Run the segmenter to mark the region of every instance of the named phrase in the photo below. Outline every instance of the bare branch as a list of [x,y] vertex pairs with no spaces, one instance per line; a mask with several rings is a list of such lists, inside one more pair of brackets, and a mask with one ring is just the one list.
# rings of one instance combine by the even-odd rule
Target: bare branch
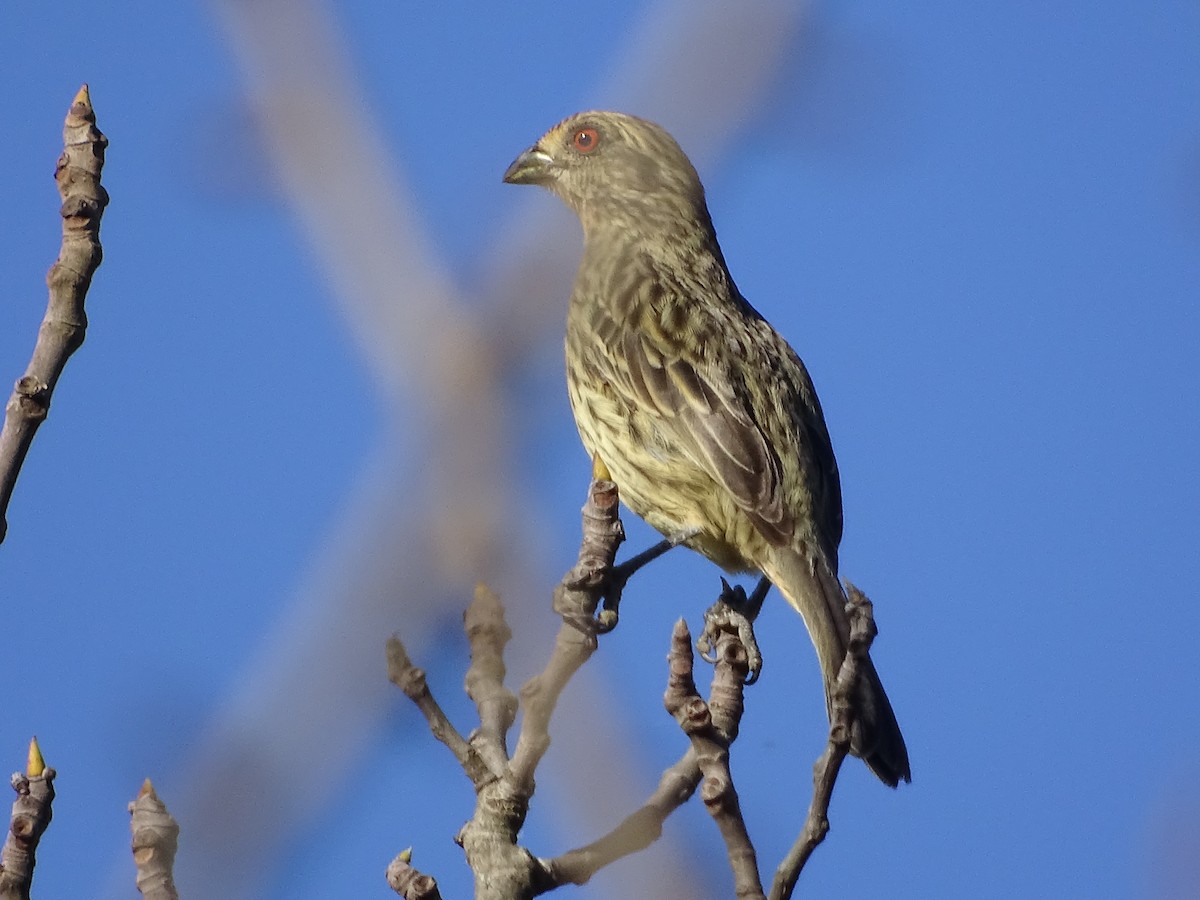
[[515,752],[505,776],[479,791],[474,815],[458,835],[475,876],[476,897],[484,900],[534,897],[560,885],[549,865],[516,843],[535,788],[534,773],[550,744],[549,723],[559,696],[573,674],[585,663],[597,647],[596,611],[605,592],[616,551],[624,536],[619,516],[619,498],[616,486],[609,480],[593,479],[582,512],[583,535],[577,561],[555,590],[554,609],[564,618],[545,669],[530,679],[520,691],[524,714]]
[[425,717],[433,735],[450,749],[476,788],[494,778],[480,755],[462,736],[450,721],[429,690],[425,671],[413,665],[399,636],[393,635],[386,643],[389,679],[401,689],[417,706]]
[[18,476],[38,427],[48,414],[52,393],[69,357],[83,342],[87,324],[84,302],[93,275],[102,258],[98,227],[109,196],[99,182],[108,140],[97,128],[88,88],[84,84],[76,96],[64,122],[64,150],[57,163],[55,176],[62,199],[63,236],[59,257],[47,274],[49,301],[32,357],[24,376],[18,380],[6,407],[4,424],[0,432],[0,543],[5,537],[7,527],[6,512]]
[[[665,704],[690,740],[688,752],[663,775],[655,792],[642,806],[601,839],[551,859],[538,858],[517,842],[535,788],[534,773],[550,744],[549,723],[566,683],[597,648],[599,604],[613,585],[613,561],[622,536],[616,485],[599,477],[592,481],[583,511],[583,537],[577,562],[556,589],[554,606],[563,619],[546,669],[528,681],[521,693],[525,714],[513,759],[505,763],[505,737],[515,718],[514,696],[504,687],[504,648],[511,636],[498,598],[481,584],[463,621],[472,645],[472,664],[465,683],[483,723],[469,743],[454,730],[430,694],[423,671],[413,666],[398,637],[388,641],[389,675],[422,710],[435,734],[452,748],[477,787],[476,811],[456,837],[475,876],[476,900],[526,900],[567,884],[583,884],[607,864],[644,848],[660,837],[664,820],[701,786],[701,795],[726,844],[738,898],[765,898],[756,857],[730,770],[730,748],[739,731],[755,642],[752,625],[769,585],[763,580],[751,597],[726,584],[719,601],[705,615],[705,637],[713,652],[714,673],[707,703],[695,685],[692,637],[681,619],[673,629]],[[814,769],[814,795],[802,833],[776,873],[770,898],[790,898],[804,864],[828,831],[828,808],[840,766],[849,751],[857,680],[875,634],[870,602],[853,585],[846,585],[851,632],[846,656],[832,690],[832,715],[828,745]],[[389,866],[389,884],[406,898],[438,897],[436,881],[412,868],[406,851]],[[493,758],[484,766],[483,753]]]
[[507,734],[514,722],[517,709],[517,697],[503,685],[506,669],[503,657],[504,648],[513,635],[505,619],[503,607],[498,598],[486,585],[479,583],[476,588],[474,599],[464,616],[464,625],[471,647],[471,664],[466,675],[465,686],[468,695],[475,703],[480,717],[480,727],[471,742],[497,778],[507,770]]
[[521,689],[521,699],[525,710],[521,730],[510,768],[511,778],[524,790],[532,793],[534,771],[549,746],[548,724],[560,694],[570,678],[591,655],[597,646],[595,613],[607,587],[616,551],[625,535],[619,517],[619,498],[616,484],[606,480],[594,480],[590,486],[588,499],[583,509],[583,537],[576,565],[566,574],[555,592],[554,608],[563,618],[550,659],[543,671],[529,680]]
[[435,879],[431,876],[422,873],[411,866],[411,847],[397,855],[389,865],[386,873],[387,881],[394,891],[406,900],[441,900],[441,895]]
[[[548,728],[558,698],[570,678],[596,649],[598,625],[594,616],[607,587],[616,550],[623,537],[617,489],[611,481],[592,481],[583,513],[583,535],[577,562],[555,590],[554,608],[564,618],[546,668],[528,681],[520,694],[526,710],[512,763],[505,758],[505,736],[515,718],[515,699],[503,685],[505,670],[502,653],[510,635],[498,598],[481,584],[464,621],[472,646],[472,662],[465,688],[478,707],[482,725],[470,744],[455,731],[430,694],[423,671],[413,665],[397,636],[388,641],[389,677],[422,709],[435,735],[451,748],[476,785],[477,799],[474,814],[456,836],[475,875],[477,900],[508,900],[530,898],[561,884],[548,864],[517,843],[535,786],[534,772],[550,743]],[[404,875],[405,890],[417,890],[407,859],[398,857],[389,870],[389,882],[395,887]],[[431,879],[417,887],[437,891]]]
[[18,796],[13,804],[9,830],[0,857],[0,900],[28,900],[36,859],[36,850],[41,837],[52,820],[52,805],[55,795],[53,784],[56,774],[55,770],[46,766],[35,736],[30,742],[26,773],[13,773],[11,783]]
[[674,628],[668,660],[670,673],[664,704],[689,738],[703,776],[701,797],[724,839],[735,882],[735,896],[742,898],[760,898],[764,896],[758,870],[757,858],[747,830],[729,766],[729,750],[732,737],[736,735],[744,705],[743,692],[749,669],[746,649],[735,630],[722,630],[716,640],[716,665],[713,682],[714,693],[721,692],[721,715],[726,724],[725,732],[715,723],[713,712],[696,690],[693,673],[694,662],[691,636],[684,620],[679,620]]
[[178,900],[179,896],[173,880],[173,868],[178,845],[179,826],[157,794],[150,780],[147,777],[134,802],[130,804],[133,858],[137,869],[136,885],[146,900]]
[[[667,817],[690,799],[702,779],[701,753],[716,754],[714,773],[723,765],[726,775],[720,779],[732,793],[732,780],[728,777],[727,746],[736,738],[744,708],[744,695],[749,669],[747,650],[739,638],[744,630],[734,625],[725,630],[710,619],[712,610],[706,617],[706,626],[712,624],[717,651],[709,705],[701,701],[694,681],[691,639],[684,621],[678,622],[672,636],[672,649],[668,657],[670,674],[664,703],[673,714],[698,700],[708,717],[709,729],[699,747],[696,739],[683,757],[663,773],[657,789],[645,803],[612,831],[595,842],[565,853],[546,864],[559,883],[585,884],[597,871],[618,859],[644,849],[657,840]],[[735,874],[741,896],[762,896],[755,857],[733,792],[733,808],[709,810],[730,829],[731,857],[736,857]],[[766,588],[761,586],[746,611],[747,625],[757,614]],[[729,794],[720,792],[705,801],[724,805]]]
[[872,605],[869,598],[847,581],[847,611],[850,621],[850,635],[846,654],[832,691],[830,728],[827,746],[814,766],[814,793],[804,825],[795,843],[777,869],[769,896],[771,900],[786,900],[791,897],[800,873],[817,846],[823,841],[829,830],[828,810],[840,768],[850,749],[850,738],[856,712],[853,701],[862,661],[866,658],[877,631],[874,623]]
[[547,862],[547,867],[555,883],[583,885],[599,870],[619,859],[645,849],[661,836],[663,823],[677,809],[690,799],[701,781],[701,773],[694,748],[690,748],[678,761],[664,772],[655,791],[640,808],[623,820],[615,829],[591,844],[569,851]]

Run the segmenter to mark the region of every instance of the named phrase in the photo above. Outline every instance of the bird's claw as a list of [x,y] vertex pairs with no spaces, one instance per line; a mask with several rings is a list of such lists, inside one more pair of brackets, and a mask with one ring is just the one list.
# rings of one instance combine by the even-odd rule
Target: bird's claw
[[718,637],[722,631],[733,632],[746,651],[748,671],[745,683],[751,685],[757,681],[761,672],[763,661],[753,629],[753,620],[757,617],[770,584],[764,578],[749,597],[741,586],[731,586],[722,578],[723,591],[717,600],[705,613],[703,630],[696,644],[701,657],[711,664],[716,662],[715,650]]

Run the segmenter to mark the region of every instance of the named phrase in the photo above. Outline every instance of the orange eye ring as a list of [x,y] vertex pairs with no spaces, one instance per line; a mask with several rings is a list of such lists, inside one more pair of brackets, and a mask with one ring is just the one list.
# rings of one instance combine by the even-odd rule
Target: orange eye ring
[[572,145],[579,153],[586,154],[592,152],[599,144],[600,140],[600,136],[596,128],[590,127],[584,127],[575,131],[571,140]]

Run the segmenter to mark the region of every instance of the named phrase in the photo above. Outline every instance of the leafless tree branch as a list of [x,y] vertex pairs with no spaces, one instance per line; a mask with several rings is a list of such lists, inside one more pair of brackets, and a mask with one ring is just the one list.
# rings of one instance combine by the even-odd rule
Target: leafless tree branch
[[521,690],[521,700],[525,708],[525,715],[510,769],[513,781],[532,793],[534,771],[549,745],[548,724],[560,694],[570,678],[590,657],[597,647],[595,614],[606,590],[617,548],[625,536],[618,515],[619,499],[616,485],[606,480],[594,480],[589,490],[588,500],[583,509],[583,537],[577,562],[555,590],[554,607],[562,618],[551,657],[543,671],[529,679]]
[[472,742],[495,776],[500,777],[507,765],[507,734],[514,722],[517,709],[517,697],[503,685],[506,672],[503,651],[513,634],[505,619],[503,607],[495,593],[482,583],[477,585],[473,602],[464,616],[464,627],[470,643],[472,662],[465,679],[465,687],[468,695],[474,702],[479,713],[480,727],[472,738]]
[[702,777],[695,750],[690,747],[687,752],[661,776],[657,788],[641,807],[627,817],[612,831],[588,845],[571,850],[547,862],[554,881],[559,884],[585,884],[599,870],[623,857],[631,855],[650,846],[661,836],[663,823],[677,809],[689,800],[694,793]]
[[55,795],[53,784],[56,774],[55,769],[46,767],[35,737],[30,744],[26,771],[12,774],[11,782],[17,796],[13,804],[9,830],[0,857],[0,900],[29,900],[38,844],[52,818],[52,806]]
[[[530,898],[558,886],[555,871],[516,842],[535,788],[534,773],[550,744],[549,723],[562,690],[597,647],[596,612],[608,586],[616,550],[624,536],[618,515],[619,501],[616,485],[607,480],[594,480],[583,510],[583,537],[577,561],[555,591],[554,608],[563,618],[551,655],[543,671],[529,679],[520,692],[525,714],[511,761],[506,754],[506,736],[515,719],[516,699],[504,686],[503,648],[511,635],[497,597],[480,585],[464,622],[472,647],[472,662],[465,685],[479,712],[481,725],[469,742],[455,731],[431,696],[422,671],[413,665],[397,636],[388,641],[389,675],[421,709],[436,737],[448,745],[473,781],[477,794],[475,813],[456,836],[476,877],[476,898],[500,900]],[[389,881],[397,891],[437,890],[431,878],[417,887],[408,859],[398,857],[389,869]]]
[[390,887],[405,900],[441,900],[440,891],[434,878],[419,871],[411,865],[411,847],[397,855],[388,866],[386,876]]
[[[704,645],[714,648],[714,672],[707,702],[695,684],[692,636],[682,619],[674,626],[668,658],[669,678],[663,702],[690,740],[689,750],[664,773],[656,790],[641,807],[599,840],[549,859],[538,858],[517,842],[535,788],[534,773],[550,745],[549,725],[562,689],[597,648],[597,636],[605,631],[600,601],[622,587],[626,576],[613,564],[622,536],[616,485],[600,476],[592,482],[583,512],[583,538],[577,562],[555,590],[554,607],[563,619],[548,664],[520,690],[525,713],[513,758],[506,756],[507,735],[516,717],[516,700],[504,685],[503,649],[511,636],[499,599],[481,584],[464,620],[472,649],[472,664],[465,683],[482,723],[468,742],[452,728],[431,696],[422,671],[413,666],[397,637],[387,644],[391,677],[422,710],[434,734],[451,748],[476,787],[475,814],[456,836],[475,875],[476,900],[526,900],[566,884],[583,884],[607,864],[651,845],[661,834],[664,820],[701,786],[701,797],[724,838],[738,898],[765,898],[755,851],[742,813],[729,762],[744,710],[744,696],[757,654],[752,626],[768,586],[764,581],[750,598],[728,584],[705,618]],[[856,681],[875,634],[870,601],[852,585],[847,585],[852,630],[847,652],[834,687],[828,745],[814,768],[814,795],[799,839],[777,870],[770,895],[772,900],[790,898],[802,868],[828,831],[828,809],[838,772],[849,749]],[[406,898],[436,896],[436,881],[410,867],[411,855],[401,854],[388,870],[389,884]]]
[[[738,625],[735,616],[715,614],[720,602],[706,614],[705,638],[717,646],[714,674],[706,707],[710,726],[706,746],[698,746],[695,740],[684,755],[664,772],[655,791],[646,802],[608,834],[588,845],[567,852],[547,863],[557,883],[584,884],[604,866],[647,847],[660,837],[665,819],[691,798],[702,778],[701,755],[716,746],[716,754],[725,756],[727,773],[727,748],[737,736],[744,707],[744,692],[750,670],[748,649],[742,641],[759,609],[767,586],[763,584],[745,607],[745,625]],[[693,699],[699,699],[693,678],[691,639],[682,621],[675,626],[669,659],[670,675],[664,702],[669,711],[682,710]],[[750,850],[750,869],[743,866],[747,890],[752,892],[759,879],[747,836],[739,846]],[[660,556],[661,544],[647,553]],[[627,563],[615,568],[619,574]],[[730,777],[723,780],[732,787]]]
[[689,738],[703,777],[701,798],[723,837],[735,880],[735,897],[752,899],[764,897],[757,864],[757,858],[747,830],[729,766],[729,749],[744,707],[743,694],[749,668],[746,648],[736,631],[723,630],[716,639],[716,662],[713,681],[713,695],[720,694],[726,708],[721,711],[727,730],[723,731],[709,705],[700,695],[694,682],[692,640],[686,624],[681,619],[675,625],[668,661],[670,674],[664,704]]
[[425,717],[434,736],[449,748],[477,788],[492,777],[480,756],[452,724],[429,690],[425,670],[415,667],[398,635],[394,635],[386,642],[389,677],[420,710]]
[[78,91],[64,123],[64,150],[57,163],[55,176],[62,199],[63,236],[59,257],[48,272],[49,301],[32,357],[24,375],[18,380],[6,407],[4,423],[0,433],[0,543],[5,537],[7,526],[6,512],[18,476],[38,427],[48,414],[52,393],[69,357],[82,345],[87,325],[84,303],[91,279],[103,256],[99,236],[100,221],[109,197],[99,181],[108,140],[97,128],[87,84]]
[[136,885],[146,900],[178,900],[179,896],[174,881],[173,870],[178,844],[179,826],[157,794],[150,780],[146,779],[135,800],[130,804],[133,859],[137,869]]

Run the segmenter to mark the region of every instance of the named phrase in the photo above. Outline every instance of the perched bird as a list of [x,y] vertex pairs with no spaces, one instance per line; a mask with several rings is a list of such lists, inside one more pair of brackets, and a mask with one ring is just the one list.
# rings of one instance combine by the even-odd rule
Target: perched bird
[[[729,571],[757,571],[769,579],[801,614],[817,651],[829,706],[831,685],[844,658],[849,632],[845,596],[837,575],[842,516],[839,475],[823,414],[806,368],[792,348],[742,296],[730,276],[712,224],[700,178],[681,148],[664,129],[644,119],[612,112],[584,112],[565,119],[514,160],[503,177],[507,183],[544,185],[576,212],[583,226],[584,251],[569,303],[566,337],[566,365],[570,402],[584,446],[606,466],[628,506],[666,536],[675,537]],[[888,786],[911,780],[907,749],[884,688],[869,660],[860,682],[851,749]]]

